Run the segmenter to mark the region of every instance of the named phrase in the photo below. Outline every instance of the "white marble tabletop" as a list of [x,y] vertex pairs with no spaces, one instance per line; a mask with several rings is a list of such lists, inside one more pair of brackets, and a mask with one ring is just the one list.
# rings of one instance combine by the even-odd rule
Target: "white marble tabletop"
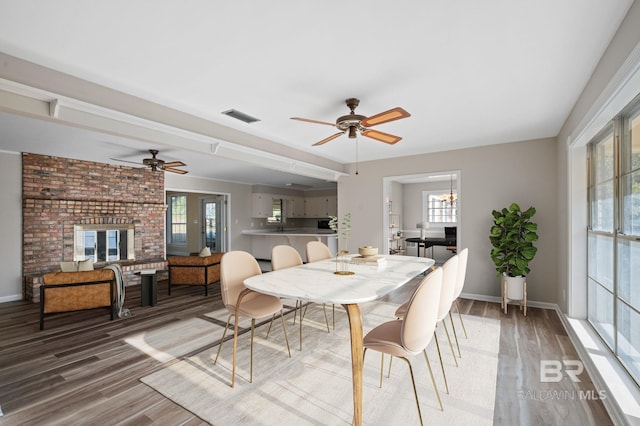
[[248,288],[262,293],[284,298],[296,299],[314,302],[337,304],[357,304],[375,300],[405,284],[413,278],[431,267],[434,263],[433,259],[408,256],[385,255],[385,260],[381,265],[358,264],[350,264],[348,268],[356,274],[344,276],[333,274],[336,270],[336,259],[333,258],[258,275],[245,280],[244,284]]

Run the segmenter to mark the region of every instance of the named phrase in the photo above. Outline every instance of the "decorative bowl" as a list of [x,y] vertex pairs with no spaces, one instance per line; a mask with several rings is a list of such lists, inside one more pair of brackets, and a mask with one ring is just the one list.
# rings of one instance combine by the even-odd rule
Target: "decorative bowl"
[[369,257],[374,256],[378,254],[378,249],[377,247],[367,246],[363,246],[358,249],[360,255],[364,257]]

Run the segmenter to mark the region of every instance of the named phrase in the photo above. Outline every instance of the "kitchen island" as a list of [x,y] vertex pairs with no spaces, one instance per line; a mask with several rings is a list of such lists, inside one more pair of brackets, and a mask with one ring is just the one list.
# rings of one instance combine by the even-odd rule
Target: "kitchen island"
[[243,230],[242,234],[249,236],[252,240],[252,254],[257,259],[266,260],[270,260],[272,247],[283,244],[293,246],[300,254],[304,262],[306,262],[306,246],[307,242],[316,240],[325,243],[329,248],[334,256],[337,250],[337,235],[334,231],[330,230],[312,228],[282,229],[259,229]]

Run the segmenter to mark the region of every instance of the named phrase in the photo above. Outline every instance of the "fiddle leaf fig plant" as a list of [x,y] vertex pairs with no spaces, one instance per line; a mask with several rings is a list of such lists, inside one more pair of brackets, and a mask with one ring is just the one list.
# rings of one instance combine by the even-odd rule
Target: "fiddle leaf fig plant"
[[523,212],[517,203],[513,203],[507,208],[491,211],[495,222],[491,227],[489,238],[493,247],[491,251],[491,258],[495,265],[498,277],[505,275],[510,277],[525,276],[530,272],[529,264],[535,256],[537,249],[533,243],[538,240],[537,225],[531,220],[537,210],[532,206]]

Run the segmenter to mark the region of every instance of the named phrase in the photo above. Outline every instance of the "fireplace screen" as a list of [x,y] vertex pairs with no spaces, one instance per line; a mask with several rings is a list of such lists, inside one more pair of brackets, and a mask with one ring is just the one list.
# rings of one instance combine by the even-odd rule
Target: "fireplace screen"
[[135,230],[133,224],[127,224],[123,225],[115,224],[102,224],[100,225],[74,225],[74,260],[77,261],[91,259],[95,262],[110,262],[122,260],[135,260],[134,239]]

